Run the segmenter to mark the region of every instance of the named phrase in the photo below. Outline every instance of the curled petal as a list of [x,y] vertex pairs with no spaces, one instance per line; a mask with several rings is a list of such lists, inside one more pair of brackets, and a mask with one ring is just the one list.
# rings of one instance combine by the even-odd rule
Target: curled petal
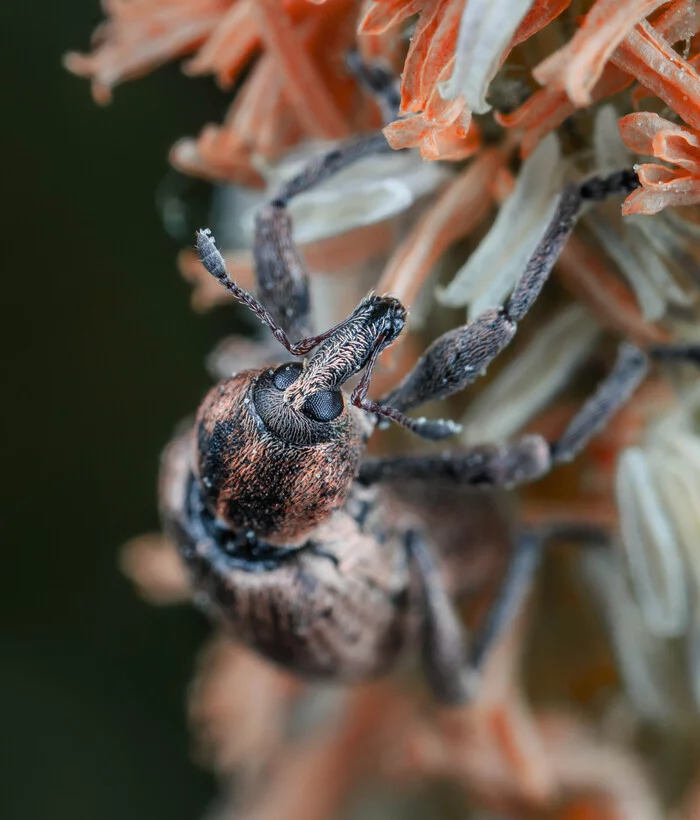
[[690,63],[680,57],[661,33],[657,31],[646,21],[641,21],[614,52],[610,59],[616,66],[634,77],[668,105],[695,130],[700,129],[700,78]]
[[98,103],[109,103],[112,88],[120,82],[142,75],[174,58],[195,50],[215,29],[230,5],[231,0],[176,0],[167,4],[154,0],[142,0],[138,2],[110,4],[107,10],[113,18],[100,31],[100,42],[91,55],[68,54],[63,62],[70,72],[93,79],[93,95]]
[[458,160],[470,156],[479,148],[481,141],[480,133],[474,122],[465,127],[461,115],[457,112],[458,122],[440,124],[429,122],[424,112],[396,121],[385,127],[383,132],[392,148],[396,150],[404,148],[419,147],[424,160]]
[[421,156],[426,160],[444,160],[457,161],[465,159],[473,155],[479,148],[481,144],[481,138],[479,130],[474,124],[467,132],[461,124],[454,124],[432,129],[421,135],[419,142]]
[[591,91],[601,75],[610,56],[623,39],[630,33],[634,26],[668,0],[633,0],[623,3],[618,0],[597,0],[587,15],[582,25],[568,44],[550,56],[533,70],[533,75],[540,84],[565,91],[576,107],[583,107],[592,103]]
[[622,210],[623,215],[636,214],[650,215],[657,213],[667,207],[687,205],[700,203],[700,179],[692,177],[676,177],[672,171],[661,166],[649,165],[643,165],[638,168],[639,176],[643,187],[632,192],[624,202]]
[[681,166],[690,170],[700,170],[700,136],[651,112],[641,112],[623,116],[619,121],[620,135],[628,148],[638,154],[652,155],[658,158]]

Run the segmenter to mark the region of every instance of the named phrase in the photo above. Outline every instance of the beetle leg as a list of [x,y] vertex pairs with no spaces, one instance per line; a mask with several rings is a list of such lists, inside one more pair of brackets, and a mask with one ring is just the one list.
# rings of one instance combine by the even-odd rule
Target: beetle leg
[[366,62],[358,51],[353,49],[346,54],[345,61],[349,70],[357,80],[358,84],[373,96],[382,113],[383,123],[389,124],[398,118],[401,101],[400,89],[398,78],[389,73],[379,62]]
[[517,324],[530,310],[546,281],[586,202],[602,200],[609,195],[628,192],[639,185],[635,171],[630,170],[617,172],[605,178],[594,177],[580,183],[567,186],[562,193],[551,222],[527,264],[524,272],[507,302],[500,308],[485,311],[473,322],[448,332],[435,340],[401,384],[380,403],[405,411],[431,400],[442,399],[462,389],[482,374],[493,359],[510,343],[517,329]]
[[[287,209],[289,202],[296,196],[319,184],[365,156],[391,150],[382,134],[376,133],[343,144],[311,162],[296,176],[283,185],[272,200],[260,210],[256,217],[253,253],[255,261],[258,299],[238,285],[229,276],[223,256],[217,248],[209,230],[203,230],[198,233],[197,246],[202,264],[237,300],[248,307],[271,331],[277,340],[293,355],[303,355],[331,335],[336,328],[316,336],[310,336],[310,303],[307,271],[292,236],[292,221]],[[289,338],[302,338],[294,345]]]
[[439,568],[432,553],[422,537],[413,530],[406,536],[406,547],[410,563],[418,578],[423,601],[423,622],[421,636],[421,655],[425,675],[437,698],[445,703],[458,704],[470,699],[473,687],[464,667],[466,648],[464,628],[444,585]]
[[574,417],[560,438],[550,443],[541,435],[525,435],[506,445],[482,445],[459,451],[447,451],[443,453],[367,459],[361,466],[357,479],[365,485],[388,480],[446,480],[457,484],[486,487],[510,487],[535,480],[546,474],[555,464],[572,459],[625,403],[647,373],[649,360],[646,354],[631,344],[622,343],[615,366]]
[[533,533],[525,534],[518,539],[513,550],[508,569],[490,609],[470,646],[465,639],[465,631],[443,583],[439,568],[425,541],[412,531],[407,538],[407,551],[418,576],[424,600],[424,621],[422,637],[422,658],[426,676],[437,698],[446,704],[457,705],[472,699],[476,692],[485,660],[501,634],[506,630],[517,614],[528,591],[542,551],[543,538]]

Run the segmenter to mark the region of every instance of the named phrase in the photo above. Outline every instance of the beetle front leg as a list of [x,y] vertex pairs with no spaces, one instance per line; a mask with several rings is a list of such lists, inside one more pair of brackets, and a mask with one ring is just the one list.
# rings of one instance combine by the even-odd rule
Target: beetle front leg
[[425,674],[437,698],[445,704],[458,705],[471,700],[476,694],[485,662],[498,639],[506,630],[516,616],[530,587],[542,550],[543,539],[536,534],[524,534],[516,542],[505,577],[483,624],[475,635],[470,647],[466,641],[464,628],[443,583],[439,567],[425,541],[414,531],[407,536],[406,546],[411,564],[418,577],[423,598],[424,615],[421,650]]
[[282,186],[268,204],[259,211],[256,218],[253,250],[256,266],[256,273],[259,296],[277,322],[291,338],[303,338],[310,335],[310,306],[308,276],[303,260],[293,238],[293,223],[287,208],[292,199],[316,186],[365,156],[390,150],[383,135],[379,133],[348,142],[312,161],[297,175]]

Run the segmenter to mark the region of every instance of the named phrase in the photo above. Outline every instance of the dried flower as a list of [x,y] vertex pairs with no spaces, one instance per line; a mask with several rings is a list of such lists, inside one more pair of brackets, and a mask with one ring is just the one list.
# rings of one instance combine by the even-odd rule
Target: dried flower
[[[107,103],[115,85],[182,56],[187,75],[210,74],[233,95],[226,120],[174,145],[169,158],[178,169],[216,182],[216,208],[222,224],[228,270],[243,287],[255,288],[250,244],[252,216],[261,199],[332,142],[379,126],[386,109],[370,98],[344,57],[350,49],[401,77],[400,112],[383,129],[390,146],[407,151],[370,158],[293,202],[294,232],[311,274],[314,300],[325,328],[344,315],[372,287],[395,294],[412,309],[408,336],[372,386],[380,396],[417,356],[419,337],[448,321],[434,302],[478,314],[503,302],[548,223],[565,179],[637,163],[641,187],[629,196],[620,215],[617,204],[586,215],[559,259],[558,280],[581,304],[561,306],[463,411],[466,443],[502,440],[529,425],[553,438],[571,416],[566,400],[543,410],[582,367],[603,329],[645,345],[681,338],[697,340],[695,315],[700,281],[700,230],[692,210],[688,219],[670,208],[700,203],[700,10],[695,0],[590,0],[580,8],[569,0],[152,0],[105,0],[106,23],[98,30],[92,55],[68,55],[67,68],[92,80],[95,99]],[[449,778],[464,790],[472,807],[509,817],[655,820],[662,815],[632,736],[621,739],[601,721],[616,685],[609,653],[604,681],[591,685],[600,701],[579,703],[576,718],[538,702],[538,679],[526,646],[530,610],[525,607],[489,662],[481,697],[464,710],[431,708],[408,676],[373,686],[331,691],[292,679],[218,635],[203,653],[191,694],[190,713],[201,758],[218,771],[228,788],[216,817],[322,820],[339,814],[361,785]],[[577,463],[523,496],[517,526],[545,526],[561,520],[602,528],[618,549],[590,551],[581,559],[606,617],[628,696],[643,719],[682,727],[700,707],[700,568],[695,541],[700,530],[700,450],[696,420],[700,398],[679,381],[677,393],[651,380]],[[151,536],[128,543],[121,564],[143,595],[159,604],[187,599],[186,579],[171,544]],[[231,336],[208,359],[216,377],[277,360],[279,349]],[[488,557],[472,564],[476,616],[485,609],[502,566],[504,543],[490,536]],[[190,250],[181,253],[180,268],[194,284],[193,302],[202,309],[227,298]],[[511,105],[500,92],[516,71],[521,87]],[[545,595],[541,605],[552,633],[551,601]],[[682,820],[696,817],[692,794]],[[547,663],[548,676],[563,676],[557,664]]]
[[652,156],[678,167],[672,168],[658,164],[644,163],[637,168],[642,187],[628,197],[623,207],[623,214],[654,214],[668,206],[700,203],[700,134],[670,122],[654,113],[641,112],[621,118],[619,124],[621,136],[628,148],[637,154]]

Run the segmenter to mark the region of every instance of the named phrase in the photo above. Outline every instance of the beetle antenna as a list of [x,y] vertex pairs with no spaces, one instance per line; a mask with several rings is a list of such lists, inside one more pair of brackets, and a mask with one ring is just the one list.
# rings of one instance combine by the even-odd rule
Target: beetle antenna
[[201,262],[207,271],[239,302],[249,308],[272,333],[275,338],[289,352],[295,356],[303,356],[345,326],[352,317],[349,317],[323,333],[305,338],[296,343],[292,343],[283,328],[276,323],[271,313],[250,293],[241,287],[229,276],[224,258],[216,246],[215,241],[210,229],[206,228],[197,231],[197,248]]
[[379,353],[384,349],[382,343],[384,339],[380,337],[365,367],[364,372],[351,397],[351,403],[369,413],[391,420],[397,424],[426,439],[437,441],[459,433],[462,429],[461,425],[449,420],[431,420],[424,417],[418,418],[411,418],[395,408],[375,402],[366,398],[373,370],[377,361]]

